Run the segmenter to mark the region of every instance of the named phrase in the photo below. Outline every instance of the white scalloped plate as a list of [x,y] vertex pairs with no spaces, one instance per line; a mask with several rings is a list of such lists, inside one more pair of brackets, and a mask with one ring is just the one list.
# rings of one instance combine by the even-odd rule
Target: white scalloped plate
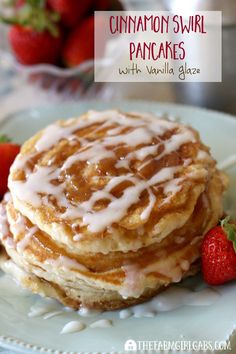
[[[9,278],[4,285],[0,278],[0,343],[3,347],[27,353],[60,352],[92,353],[97,352],[124,352],[124,341],[131,338],[135,340],[196,340],[223,341],[231,338],[231,348],[233,348],[235,340],[233,334],[236,327],[235,301],[236,293],[236,282],[218,288],[221,295],[218,301],[209,306],[184,306],[176,310],[159,314],[153,318],[130,318],[126,320],[120,320],[117,312],[109,312],[84,320],[88,325],[96,319],[105,318],[113,320],[113,327],[105,329],[101,328],[94,329],[88,328],[76,334],[59,335],[62,328],[69,320],[78,319],[78,314],[71,312],[46,320],[41,317],[37,318],[29,318],[27,314],[38,297],[21,291],[17,287]],[[213,155],[219,162],[236,152],[236,118],[225,114],[186,106],[136,101],[117,102],[107,103],[91,101],[75,104],[66,104],[33,109],[16,113],[7,117],[0,124],[0,133],[6,133],[16,141],[21,143],[35,132],[55,120],[77,115],[90,109],[119,108],[123,110],[140,111],[159,113],[167,113],[174,117],[181,117],[181,121],[190,124],[199,130],[203,141],[211,147]],[[230,187],[227,197],[227,205],[233,209],[236,203],[236,167],[232,167],[228,172],[230,176]],[[199,276],[193,279],[194,286],[201,286],[202,281]]]

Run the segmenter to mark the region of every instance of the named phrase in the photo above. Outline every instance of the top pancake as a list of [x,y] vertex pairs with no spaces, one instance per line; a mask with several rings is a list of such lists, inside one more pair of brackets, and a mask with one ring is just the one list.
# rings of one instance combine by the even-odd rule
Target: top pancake
[[38,133],[24,144],[11,169],[9,184],[14,206],[34,224],[47,233],[57,242],[65,244],[69,249],[81,253],[85,251],[107,253],[111,251],[124,251],[135,250],[160,241],[174,230],[183,226],[191,216],[198,199],[207,187],[209,181],[215,173],[215,162],[209,154],[209,149],[201,143],[197,132],[190,128],[180,124],[148,115],[123,113],[113,110],[100,112],[91,111],[81,117],[55,123]]

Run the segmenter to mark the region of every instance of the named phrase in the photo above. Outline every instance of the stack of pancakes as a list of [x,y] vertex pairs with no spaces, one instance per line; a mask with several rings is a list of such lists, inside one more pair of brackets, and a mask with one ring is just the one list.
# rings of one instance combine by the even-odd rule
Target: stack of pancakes
[[152,296],[170,284],[178,282],[188,275],[195,274],[199,268],[200,248],[203,235],[217,223],[222,214],[222,195],[226,185],[226,177],[216,169],[216,164],[207,147],[200,141],[198,133],[190,127],[146,114],[124,113],[112,110],[100,112],[91,111],[80,117],[52,124],[34,136],[24,144],[11,169],[9,180],[9,193],[1,204],[0,215],[0,240],[6,252],[2,252],[1,265],[4,271],[11,273],[23,286],[43,295],[55,297],[65,305],[77,308],[81,306],[100,309],[116,309],[140,302]]

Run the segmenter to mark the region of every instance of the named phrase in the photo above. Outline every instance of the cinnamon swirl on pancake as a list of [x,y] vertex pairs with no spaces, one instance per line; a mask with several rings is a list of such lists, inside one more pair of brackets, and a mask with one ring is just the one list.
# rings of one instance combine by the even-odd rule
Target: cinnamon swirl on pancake
[[202,236],[217,223],[222,214],[222,195],[227,183],[226,177],[216,169],[216,164],[208,149],[200,140],[198,133],[192,128],[147,114],[125,113],[113,110],[100,112],[91,111],[80,117],[52,124],[34,136],[24,144],[11,169],[9,180],[10,196],[1,204],[0,219],[0,238],[9,258],[5,263],[4,270],[12,273],[24,285],[34,292],[54,297],[63,303],[75,308],[82,306],[101,309],[116,309],[143,301],[160,291],[170,284],[178,282],[188,275],[195,274],[199,268],[200,248]]

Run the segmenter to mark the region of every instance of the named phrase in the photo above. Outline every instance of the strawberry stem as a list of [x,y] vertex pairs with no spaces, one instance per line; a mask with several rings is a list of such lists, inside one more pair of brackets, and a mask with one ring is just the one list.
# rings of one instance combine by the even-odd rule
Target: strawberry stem
[[45,8],[45,0],[26,0],[26,3],[30,4],[32,7]]
[[24,5],[17,9],[12,16],[8,17],[4,16],[0,16],[0,22],[7,24],[14,25],[19,25],[24,27],[28,27],[37,32],[41,32],[48,31],[52,36],[57,37],[59,34],[59,32],[57,24],[60,19],[60,14],[46,9],[46,4],[45,0],[26,0]]
[[233,243],[233,247],[236,253],[236,224],[232,222],[230,222],[231,218],[232,217],[228,216],[226,218],[221,221],[221,226],[226,234],[227,235],[227,239],[231,241]]
[[1,135],[0,138],[0,144],[3,143],[7,143],[11,141],[9,137],[6,135]]

